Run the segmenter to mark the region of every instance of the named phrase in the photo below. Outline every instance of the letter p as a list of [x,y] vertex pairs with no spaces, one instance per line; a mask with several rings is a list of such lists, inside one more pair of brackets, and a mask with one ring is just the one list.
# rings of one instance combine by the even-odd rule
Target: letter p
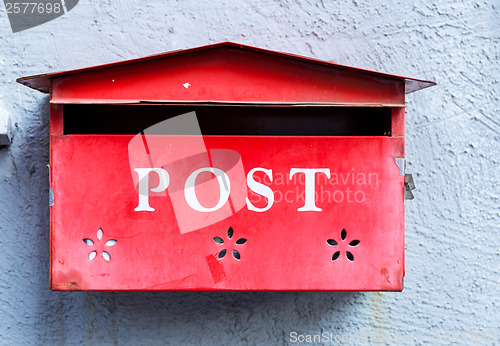
[[157,188],[151,188],[151,192],[161,192],[166,190],[170,182],[170,178],[168,172],[161,168],[138,168],[134,169],[138,174],[139,181],[138,184],[139,204],[133,211],[154,211],[154,208],[150,207],[149,202],[149,173],[154,172],[158,174],[159,178],[159,182]]

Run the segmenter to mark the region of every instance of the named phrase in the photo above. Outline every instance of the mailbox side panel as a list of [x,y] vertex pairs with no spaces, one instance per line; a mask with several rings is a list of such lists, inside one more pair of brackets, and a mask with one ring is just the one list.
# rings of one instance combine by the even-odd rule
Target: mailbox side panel
[[[403,289],[404,224],[403,181],[394,159],[403,155],[403,138],[379,137],[222,136],[72,136],[52,137],[52,182],[54,197],[51,215],[52,234],[51,283],[54,290],[381,290],[398,291]],[[140,210],[139,168],[160,168],[168,172],[168,187],[162,191],[167,179],[156,171],[148,175],[148,206],[155,211]],[[188,176],[205,167],[220,169],[214,173],[201,172],[190,186]],[[225,191],[221,186],[231,189],[226,203],[216,208]],[[321,169],[311,181],[304,172],[312,169]],[[275,202],[268,209],[270,192]],[[193,194],[199,204],[193,202]]]

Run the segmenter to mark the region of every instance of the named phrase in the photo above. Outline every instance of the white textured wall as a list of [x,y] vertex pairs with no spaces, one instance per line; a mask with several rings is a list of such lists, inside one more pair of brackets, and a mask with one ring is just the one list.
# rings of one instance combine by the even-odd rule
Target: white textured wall
[[[15,126],[13,144],[0,150],[0,344],[174,344],[280,344],[289,342],[289,332],[310,333],[332,332],[337,334],[382,333],[395,337],[400,334],[441,335],[446,332],[500,332],[499,142],[499,1],[414,0],[345,1],[194,1],[82,0],[73,10],[64,16],[41,26],[15,34],[11,32],[3,5],[0,12],[0,108],[8,111]],[[309,56],[349,65],[438,81],[439,85],[407,96],[406,146],[409,169],[416,178],[416,199],[406,204],[406,287],[402,293],[111,293],[59,293],[48,290],[48,97],[14,82],[17,77],[99,64],[227,40]]]

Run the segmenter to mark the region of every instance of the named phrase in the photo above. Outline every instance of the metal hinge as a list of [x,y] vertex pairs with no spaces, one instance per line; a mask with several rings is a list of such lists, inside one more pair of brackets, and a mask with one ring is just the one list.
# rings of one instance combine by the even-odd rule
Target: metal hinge
[[11,144],[12,140],[12,128],[10,119],[9,115],[6,110],[0,107],[0,146],[6,146]]
[[49,187],[49,205],[51,208],[54,204],[54,195],[53,190],[54,189],[50,188],[51,181],[51,177],[50,164],[47,165],[48,169],[48,173]]
[[415,186],[413,178],[411,174],[406,173],[406,159],[404,158],[395,158],[395,162],[399,169],[399,174],[400,176],[404,176],[404,199],[406,200],[410,200],[414,199],[413,193],[412,192],[415,188]]
[[412,174],[405,174],[404,185],[405,190],[404,192],[404,196],[405,200],[410,200],[414,199],[413,193],[412,192],[415,188],[414,180],[413,179]]

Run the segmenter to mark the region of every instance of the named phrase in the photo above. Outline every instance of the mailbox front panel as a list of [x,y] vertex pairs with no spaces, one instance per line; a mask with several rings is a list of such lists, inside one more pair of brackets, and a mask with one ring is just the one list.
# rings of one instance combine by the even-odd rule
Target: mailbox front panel
[[255,136],[69,135],[51,137],[51,163],[54,204],[51,208],[51,285],[54,290],[380,290],[400,291],[403,287],[404,263],[404,229],[403,178],[394,158],[403,157],[403,137]]

